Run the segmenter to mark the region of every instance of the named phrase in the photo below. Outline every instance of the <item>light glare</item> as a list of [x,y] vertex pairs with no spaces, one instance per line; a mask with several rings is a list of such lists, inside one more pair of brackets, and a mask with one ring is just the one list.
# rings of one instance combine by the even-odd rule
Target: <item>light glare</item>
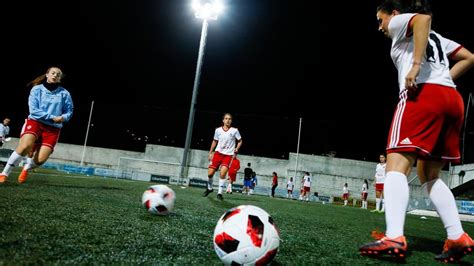
[[219,14],[223,11],[224,7],[221,1],[217,0],[207,0],[203,5],[202,1],[198,0],[193,0],[192,5],[192,7],[195,11],[195,15],[197,18],[206,19],[211,19],[216,20]]

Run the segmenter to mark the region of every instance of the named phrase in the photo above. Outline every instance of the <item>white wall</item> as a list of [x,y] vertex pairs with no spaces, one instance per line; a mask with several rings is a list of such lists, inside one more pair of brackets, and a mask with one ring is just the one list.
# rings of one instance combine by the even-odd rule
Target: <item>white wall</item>
[[[312,191],[324,195],[341,196],[343,184],[347,182],[354,197],[359,197],[362,184],[364,179],[372,180],[375,173],[376,162],[361,161],[329,157],[298,154],[298,167],[295,190],[299,190],[299,183],[304,171],[310,172],[313,177]],[[182,148],[157,145],[147,145],[145,152],[138,152],[92,147],[87,147],[84,162],[85,166],[97,167],[113,169],[127,169],[131,171],[170,176],[175,179],[179,176],[180,165],[183,152]],[[241,162],[241,168],[237,176],[237,183],[242,183],[243,177],[243,170],[250,161],[253,170],[258,174],[258,186],[271,187],[271,172],[277,172],[279,177],[279,189],[285,188],[287,180],[295,174],[296,154],[291,152],[288,160],[277,159],[244,155],[238,154]],[[79,165],[82,158],[83,146],[63,143],[58,143],[49,161],[53,162]],[[208,151],[198,150],[190,150],[189,167],[186,177],[191,178],[207,179]],[[410,184],[412,192],[421,196],[422,192],[420,185],[415,175],[417,169],[414,169],[408,179],[414,181]],[[460,168],[453,168],[456,174],[461,169],[466,169],[465,182],[474,178],[474,165],[465,165]],[[4,144],[4,148],[15,149],[19,139],[13,139],[9,142]],[[454,183],[448,172],[442,171],[442,177],[447,184]],[[369,198],[375,198],[374,189],[370,186]],[[217,178],[213,179],[217,182]]]

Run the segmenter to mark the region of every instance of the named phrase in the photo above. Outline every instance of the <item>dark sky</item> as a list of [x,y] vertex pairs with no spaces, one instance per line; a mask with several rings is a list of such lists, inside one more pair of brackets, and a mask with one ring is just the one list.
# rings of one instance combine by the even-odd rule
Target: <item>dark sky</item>
[[[380,1],[225,0],[226,12],[216,21],[210,21],[206,50],[199,89],[193,135],[192,148],[209,149],[215,127],[219,125],[224,112],[234,113],[234,125],[239,128],[244,139],[243,154],[283,158],[296,151],[299,119],[303,117],[300,152],[308,154],[324,154],[334,150],[338,157],[377,161],[378,153],[384,150],[389,126],[398,95],[396,72],[389,56],[390,41],[377,32],[375,9]],[[0,106],[0,115],[12,117],[12,135],[17,136],[28,112],[27,101],[29,89],[24,85],[52,65],[59,66],[65,73],[64,86],[71,92],[75,105],[75,115],[62,131],[60,142],[83,144],[89,115],[91,101],[95,101],[88,145],[143,151],[145,135],[148,142],[183,147],[185,138],[201,31],[201,21],[195,18],[188,0],[100,1],[94,0],[54,1],[9,1],[3,4],[0,18],[2,29],[3,100]],[[472,15],[465,1],[457,0],[447,1],[436,0],[432,2],[434,12],[433,29],[474,51],[474,41]],[[457,83],[465,100],[474,87],[474,69]]]

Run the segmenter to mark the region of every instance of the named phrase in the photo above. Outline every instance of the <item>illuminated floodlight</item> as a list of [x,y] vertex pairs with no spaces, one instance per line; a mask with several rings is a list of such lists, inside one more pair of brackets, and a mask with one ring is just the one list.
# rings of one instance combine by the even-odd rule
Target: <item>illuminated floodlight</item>
[[207,20],[208,19],[217,20],[218,15],[223,11],[224,7],[221,1],[219,0],[193,0],[192,5],[192,7],[195,11],[195,16],[198,18]]

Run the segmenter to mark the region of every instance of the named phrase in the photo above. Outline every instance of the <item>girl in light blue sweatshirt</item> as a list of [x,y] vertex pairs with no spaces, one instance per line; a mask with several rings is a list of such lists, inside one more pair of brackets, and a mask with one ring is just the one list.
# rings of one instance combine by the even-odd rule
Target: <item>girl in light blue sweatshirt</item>
[[63,75],[62,71],[57,67],[52,67],[47,70],[46,74],[38,77],[29,83],[28,86],[33,86],[30,92],[28,103],[30,113],[22,129],[19,143],[15,150],[11,155],[5,167],[0,175],[0,183],[4,183],[7,179],[13,168],[19,164],[25,156],[31,157],[24,166],[22,171],[18,179],[18,183],[23,183],[27,180],[28,171],[42,165],[51,155],[58,140],[63,123],[69,121],[73,113],[73,103],[70,93],[64,88],[60,86],[60,82]]

